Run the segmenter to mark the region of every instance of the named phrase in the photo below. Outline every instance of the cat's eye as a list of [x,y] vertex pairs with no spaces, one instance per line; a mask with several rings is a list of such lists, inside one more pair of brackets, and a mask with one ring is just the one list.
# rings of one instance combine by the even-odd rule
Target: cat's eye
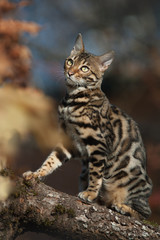
[[67,62],[67,63],[68,66],[72,66],[73,64],[73,60],[72,59],[68,59]]
[[86,66],[82,66],[81,69],[84,73],[88,72],[89,70],[90,69]]

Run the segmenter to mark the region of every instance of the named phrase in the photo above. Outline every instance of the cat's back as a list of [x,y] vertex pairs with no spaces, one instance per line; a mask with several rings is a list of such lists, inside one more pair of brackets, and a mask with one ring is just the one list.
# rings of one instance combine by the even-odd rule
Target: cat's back
[[108,117],[113,128],[113,129],[115,136],[115,140],[122,144],[121,149],[123,150],[127,150],[127,148],[131,147],[130,144],[140,144],[142,147],[142,140],[139,128],[136,122],[126,113],[118,107],[110,104],[110,108],[109,115]]

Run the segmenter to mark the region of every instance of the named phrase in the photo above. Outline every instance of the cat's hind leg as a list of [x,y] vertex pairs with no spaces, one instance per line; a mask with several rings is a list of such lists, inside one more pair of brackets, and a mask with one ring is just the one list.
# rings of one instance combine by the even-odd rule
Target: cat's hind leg
[[140,219],[140,217],[139,213],[130,207],[125,204],[115,203],[117,204],[112,204],[110,208],[113,210],[114,210],[119,213],[123,215],[129,216],[133,217],[137,219]]
[[105,179],[101,189],[100,196],[101,198],[103,203],[109,208],[123,215],[130,216],[135,218],[138,219],[140,218],[140,214],[129,204],[128,199],[128,193],[127,188],[120,188],[116,186],[116,183],[111,183],[107,185],[106,183],[106,179]]

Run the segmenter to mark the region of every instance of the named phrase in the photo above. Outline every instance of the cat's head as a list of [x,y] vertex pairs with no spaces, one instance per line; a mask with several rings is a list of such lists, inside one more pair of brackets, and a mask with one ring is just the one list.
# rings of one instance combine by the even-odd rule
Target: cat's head
[[81,34],[79,34],[77,38],[73,49],[71,52],[69,57],[65,60],[64,69],[66,80],[66,84],[70,87],[75,88],[80,87],[84,87],[90,89],[96,88],[101,86],[102,78],[105,71],[112,62],[113,61],[114,53],[113,51],[110,52],[100,56],[96,56],[92,54],[85,51],[83,40]]

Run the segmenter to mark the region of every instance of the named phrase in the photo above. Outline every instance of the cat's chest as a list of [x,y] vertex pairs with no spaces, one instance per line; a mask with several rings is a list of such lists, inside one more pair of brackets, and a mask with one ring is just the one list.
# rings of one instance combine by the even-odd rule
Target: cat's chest
[[79,121],[85,121],[84,117],[80,115],[80,110],[78,107],[72,106],[68,104],[64,104],[59,106],[59,117],[61,125],[64,129],[66,133],[66,134],[70,136],[73,142],[73,144],[80,154],[84,156],[86,155],[86,149],[84,144],[82,140],[79,132],[77,128],[78,127],[77,124]]
[[73,118],[73,117],[78,115],[78,109],[76,112],[75,106],[70,105],[66,103],[67,104],[63,104],[59,106],[59,116],[60,120],[64,121],[69,124]]
[[78,98],[79,97],[75,98],[69,98],[66,100],[64,99],[59,107],[59,113],[60,119],[64,121],[68,124],[75,122],[77,118],[77,121],[81,119],[81,121],[85,121],[85,117],[84,116],[86,112],[88,112],[89,99],[84,97],[82,98]]

